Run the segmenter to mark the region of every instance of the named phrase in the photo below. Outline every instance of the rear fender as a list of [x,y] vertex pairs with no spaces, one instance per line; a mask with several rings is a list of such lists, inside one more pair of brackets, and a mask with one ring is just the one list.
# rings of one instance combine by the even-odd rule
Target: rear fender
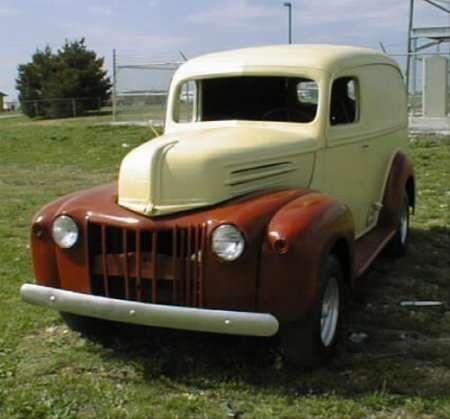
[[392,163],[389,176],[386,184],[382,209],[380,213],[378,225],[383,226],[390,226],[396,224],[398,215],[402,204],[403,192],[406,190],[409,200],[409,204],[414,210],[415,202],[415,189],[414,172],[412,162],[404,152],[398,151],[395,156]]
[[349,247],[350,263],[349,273],[353,271],[353,253],[354,227],[352,215],[346,206],[330,197],[323,194],[312,192],[288,203],[275,214],[268,225],[266,237],[262,249],[258,289],[258,311],[273,313],[280,321],[287,322],[295,321],[306,315],[311,309],[315,300],[318,288],[321,271],[326,265],[326,258],[333,248],[334,244],[343,239]]

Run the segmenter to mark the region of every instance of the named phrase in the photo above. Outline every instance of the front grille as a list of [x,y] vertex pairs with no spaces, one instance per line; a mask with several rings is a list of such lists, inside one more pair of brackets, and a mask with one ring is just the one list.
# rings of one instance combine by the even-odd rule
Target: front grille
[[89,222],[86,246],[88,250],[92,294],[113,298],[172,305],[203,307],[203,257],[206,240],[206,224],[186,227],[175,226],[167,230],[139,230],[128,227],[118,227],[105,224]]

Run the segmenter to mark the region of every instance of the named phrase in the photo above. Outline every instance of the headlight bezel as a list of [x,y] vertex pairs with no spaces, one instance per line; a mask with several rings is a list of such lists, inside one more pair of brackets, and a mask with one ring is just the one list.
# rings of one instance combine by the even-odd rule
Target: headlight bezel
[[[245,235],[240,228],[235,225],[231,223],[222,223],[214,228],[211,234],[211,243],[210,247],[212,252],[220,262],[228,263],[232,263],[236,261],[241,258],[245,252],[247,245],[247,240]],[[218,250],[218,246],[216,246],[218,234],[227,234],[225,229],[232,230],[227,233],[237,234],[239,236],[240,240],[239,244],[234,254],[228,256],[224,255],[225,251],[219,252]]]
[[[73,218],[66,214],[60,214],[53,219],[51,226],[51,235],[54,242],[58,247],[64,250],[68,250],[76,247],[80,240],[80,228],[77,222]],[[66,223],[64,236],[58,236],[58,234],[61,235],[61,230],[64,226],[64,223]],[[67,228],[68,225],[71,228]],[[67,239],[68,236],[72,236],[70,237]],[[72,231],[69,229],[72,228]],[[57,230],[59,227],[59,231]]]

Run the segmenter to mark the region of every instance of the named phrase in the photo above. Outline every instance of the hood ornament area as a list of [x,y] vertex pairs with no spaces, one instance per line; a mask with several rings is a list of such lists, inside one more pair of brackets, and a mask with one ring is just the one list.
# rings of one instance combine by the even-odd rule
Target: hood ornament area
[[161,164],[167,151],[179,141],[167,138],[148,142],[133,150],[123,159],[120,169],[118,187],[118,204],[124,207],[146,215],[151,215],[155,208],[155,203],[159,201]]

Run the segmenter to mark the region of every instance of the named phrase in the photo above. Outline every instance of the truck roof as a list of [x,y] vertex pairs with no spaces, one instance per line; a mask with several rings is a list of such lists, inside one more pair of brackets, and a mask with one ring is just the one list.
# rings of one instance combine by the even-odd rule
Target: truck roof
[[347,68],[368,64],[388,64],[398,67],[397,63],[391,58],[373,49],[338,45],[314,44],[297,44],[295,45],[276,45],[232,50],[204,55],[191,59],[180,67],[176,73],[175,78],[179,80],[198,76],[219,75],[230,73],[240,73],[259,68],[270,67],[271,72],[294,67],[315,69],[325,71],[331,74]]

